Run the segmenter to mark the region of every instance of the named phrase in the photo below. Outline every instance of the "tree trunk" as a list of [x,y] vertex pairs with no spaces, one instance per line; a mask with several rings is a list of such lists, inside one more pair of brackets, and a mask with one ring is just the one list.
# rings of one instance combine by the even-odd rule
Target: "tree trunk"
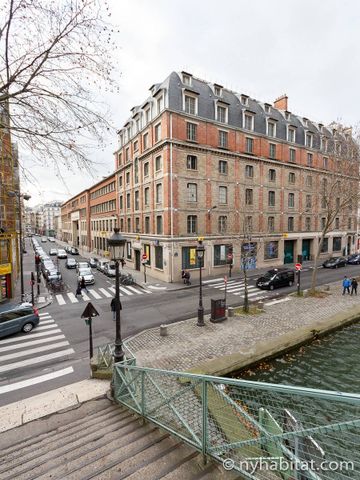
[[318,244],[314,260],[313,270],[312,275],[310,292],[314,294],[316,290],[317,278],[317,267],[318,261],[321,251],[321,250],[326,232],[322,232],[319,243]]
[[244,302],[243,311],[246,313],[250,312],[249,311],[249,306],[248,287],[248,280],[247,273],[246,262],[242,262],[244,277]]

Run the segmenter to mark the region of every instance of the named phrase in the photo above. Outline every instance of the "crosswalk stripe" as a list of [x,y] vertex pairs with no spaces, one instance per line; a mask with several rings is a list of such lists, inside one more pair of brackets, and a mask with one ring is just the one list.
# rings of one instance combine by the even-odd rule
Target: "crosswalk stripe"
[[[116,293],[116,291],[114,287],[109,287],[108,289],[115,295]],[[123,293],[122,294],[120,290],[120,296],[124,296]]]
[[9,371],[14,370],[18,368],[40,363],[57,358],[73,354],[74,350],[72,348],[64,350],[58,352],[54,352],[50,354],[45,355],[17,362],[1,366],[0,367],[0,373]]
[[39,317],[41,317],[51,315],[47,312],[42,312],[44,313],[39,313]]
[[143,292],[138,290],[134,287],[130,286],[127,286],[127,289],[129,289],[134,292],[138,294],[143,294]]
[[40,323],[40,325],[51,324],[51,323],[55,323],[55,321],[53,319],[49,320],[42,320],[41,318]]
[[[255,296],[260,298],[261,297],[267,296],[265,295],[267,294],[263,295],[265,294],[261,292],[249,292],[248,295],[249,299],[251,297],[255,297]],[[240,296],[244,297],[244,292],[238,292],[240,293],[235,293],[232,295],[242,295]]]
[[94,290],[89,290],[88,292],[96,299],[101,299],[101,296]]
[[[237,286],[235,287],[230,288],[232,289],[227,289],[227,292],[230,293],[241,290],[244,290],[245,292],[245,287],[243,286]],[[257,291],[259,290],[255,287],[253,286],[249,286],[247,287],[248,291]],[[223,290],[222,288],[221,290]]]
[[133,295],[135,293],[133,293],[130,291],[129,291],[125,288],[121,286],[120,288],[120,292],[121,291],[129,295]]
[[21,389],[29,386],[34,385],[60,377],[74,372],[73,367],[67,367],[67,368],[46,374],[36,377],[11,384],[2,386],[0,388],[0,394],[2,394]]
[[81,294],[83,300],[86,301],[90,301],[90,297],[83,292],[85,291],[82,291]]
[[217,282],[221,280],[223,281],[223,279],[224,278],[220,277],[219,278],[207,280],[203,281],[204,284],[208,284],[213,282]]
[[[7,339],[0,339],[0,344],[2,345],[11,343],[15,343],[19,341],[21,342],[24,341],[29,340],[29,338],[44,336],[49,336],[51,339],[51,335],[55,333],[62,333],[60,329],[57,328],[50,331],[41,332],[37,333],[36,332],[20,336],[17,336],[13,338]],[[39,327],[35,330],[37,330],[41,327]]]
[[27,342],[21,342],[20,344],[10,345],[5,347],[1,347],[0,349],[0,353],[2,352],[9,351],[34,345],[45,343],[52,341],[60,340],[65,338],[65,335],[61,334],[60,335],[56,335],[48,338],[43,338],[35,340],[31,340]]
[[67,304],[66,303],[66,302],[61,294],[57,294],[56,297],[57,300],[59,305]]
[[[224,282],[220,282],[220,283],[214,285],[210,285],[211,287],[216,288],[225,288],[225,286]],[[239,282],[235,281],[236,280],[232,281],[228,281],[227,284],[228,286],[234,284],[238,284]],[[240,282],[241,283],[242,283],[244,282]]]
[[[54,350],[61,347],[68,346],[70,342],[66,341],[62,341],[54,344],[37,347],[26,350],[22,350],[21,353],[21,357],[26,356],[42,352],[49,350]],[[13,353],[6,355],[1,356],[0,361],[0,363],[5,361],[20,357],[18,352],[15,353]]]
[[67,295],[71,302],[72,303],[77,303],[79,301],[72,292],[68,292]]
[[43,330],[47,330],[52,329],[56,327],[57,327],[59,326],[55,323],[51,325],[40,326],[36,327],[37,332],[38,331]]
[[143,291],[148,294],[152,294],[153,292],[144,288],[143,287]]
[[44,320],[53,318],[49,315],[45,315],[38,318],[42,318],[40,319]]
[[105,297],[110,298],[112,295],[104,288],[99,288],[99,291],[105,295]]

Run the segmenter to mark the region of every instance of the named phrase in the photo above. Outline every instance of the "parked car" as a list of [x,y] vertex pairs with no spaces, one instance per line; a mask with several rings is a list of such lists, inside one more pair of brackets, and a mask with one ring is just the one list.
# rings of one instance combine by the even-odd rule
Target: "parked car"
[[56,256],[58,252],[57,249],[50,249],[49,254],[51,256]]
[[53,243],[55,242],[55,238],[53,237],[48,237],[48,240]]
[[47,272],[47,276],[46,277],[48,282],[58,281],[62,280],[62,276],[60,272],[56,269],[54,269]]
[[73,247],[71,247],[70,252],[72,255],[79,255],[79,250],[77,248]]
[[353,254],[355,255],[351,255],[347,260],[347,263],[350,264],[354,265],[359,265],[360,263],[360,254]]
[[275,288],[287,286],[292,286],[294,282],[295,275],[293,270],[284,268],[277,269],[273,269],[268,271],[264,275],[257,279],[256,284],[257,288],[273,290]]
[[91,268],[96,268],[98,263],[98,259],[96,258],[90,258],[89,260],[89,264]]
[[331,257],[322,264],[324,268],[337,268],[346,266],[347,262],[346,258],[344,257]]
[[115,264],[109,262],[104,265],[104,269],[103,271],[107,276],[111,277],[115,277],[116,275]]
[[39,317],[38,310],[28,303],[17,305],[9,303],[0,305],[0,338],[4,337],[8,335],[20,332],[28,333],[39,324]]
[[67,254],[65,250],[61,249],[59,249],[57,254],[57,258],[61,259],[65,259],[67,258]]
[[104,268],[107,263],[109,263],[109,261],[107,260],[99,260],[97,264],[97,269],[102,272],[104,272]]
[[90,269],[90,266],[88,262],[77,262],[76,269],[78,273],[81,269]]
[[77,263],[75,259],[71,258],[67,258],[66,262],[65,263],[66,268],[71,269],[75,268],[77,267]]
[[46,237],[42,237],[41,240],[42,243],[46,243],[47,242],[47,238]]
[[67,246],[64,247],[64,249],[67,253],[71,253],[71,248],[73,247],[71,247],[67,245]]
[[78,282],[81,282],[82,278],[83,276],[85,280],[85,284],[90,285],[88,284],[93,284],[95,283],[95,279],[90,268],[83,268],[79,270],[78,275]]

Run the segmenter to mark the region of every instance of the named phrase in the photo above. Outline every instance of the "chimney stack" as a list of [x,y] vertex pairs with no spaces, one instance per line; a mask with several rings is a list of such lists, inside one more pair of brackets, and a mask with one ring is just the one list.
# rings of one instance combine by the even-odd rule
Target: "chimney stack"
[[274,106],[275,108],[280,110],[287,111],[288,109],[288,98],[286,94],[285,94],[281,96],[274,101]]

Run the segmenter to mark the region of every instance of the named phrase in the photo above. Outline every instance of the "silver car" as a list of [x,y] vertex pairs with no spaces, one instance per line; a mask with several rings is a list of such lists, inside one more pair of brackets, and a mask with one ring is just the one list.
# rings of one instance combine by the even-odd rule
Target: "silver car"
[[78,282],[80,283],[82,280],[83,277],[86,285],[90,285],[95,283],[95,279],[90,268],[79,269]]

